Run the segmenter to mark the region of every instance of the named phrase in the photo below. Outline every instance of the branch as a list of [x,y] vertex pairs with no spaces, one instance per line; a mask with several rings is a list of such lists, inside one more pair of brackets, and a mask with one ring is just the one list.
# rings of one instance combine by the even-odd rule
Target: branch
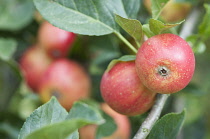
[[196,7],[195,7],[187,18],[182,27],[181,32],[180,30],[180,34],[179,36],[183,38],[184,39],[185,39],[194,32],[192,31],[194,30],[198,20],[201,14],[201,11]]
[[136,134],[133,139],[145,139],[150,132],[153,126],[157,120],[158,120],[162,110],[166,101],[169,96],[168,94],[158,94],[157,97],[156,101],[151,110],[149,114],[145,120],[142,124],[140,128]]

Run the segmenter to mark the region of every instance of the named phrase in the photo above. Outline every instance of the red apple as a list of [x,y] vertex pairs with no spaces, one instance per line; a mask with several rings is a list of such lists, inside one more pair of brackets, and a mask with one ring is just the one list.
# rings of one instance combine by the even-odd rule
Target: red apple
[[26,81],[26,82],[31,89],[36,92],[39,86],[40,80],[40,79],[50,64],[51,62],[51,60],[46,54],[43,50],[36,46],[32,46],[34,47],[31,47],[24,52],[20,60],[20,67],[23,73],[24,77]]
[[141,114],[147,111],[153,104],[156,93],[154,93],[145,87],[141,82],[136,72],[135,66],[135,62],[133,61],[129,61],[131,62],[120,62],[113,66],[111,70],[105,72],[102,78],[100,87],[102,95],[103,98],[108,105],[114,110],[122,114],[132,116]]
[[145,41],[139,49],[137,54],[136,61],[136,70],[140,79],[144,85],[153,91],[164,94],[168,94],[177,92],[183,89],[190,81],[193,75],[195,67],[195,59],[194,54],[191,48],[187,42],[179,36],[172,34],[161,34],[152,37]]
[[[104,112],[113,118],[117,126],[117,128],[115,132],[111,135],[107,137],[103,137],[102,139],[129,139],[131,132],[131,127],[129,119],[125,116],[118,113],[113,110],[105,103],[101,104],[101,107]],[[96,129],[97,131],[97,126],[95,125],[88,125],[79,129],[80,137],[82,139],[95,139]]]
[[44,22],[40,27],[39,31],[38,32],[38,41],[40,46],[45,49],[48,54],[52,57],[55,58],[59,58],[67,56],[68,52],[72,46],[72,45],[75,40],[76,35],[74,33],[63,30],[56,27],[47,22]]
[[56,96],[61,105],[68,110],[70,109],[75,101],[89,97],[91,85],[89,77],[81,65],[80,65],[74,61],[66,59],[62,58],[64,59],[59,59],[55,61],[52,63],[44,74],[41,80],[39,91],[41,99],[44,103],[50,100],[51,96]]

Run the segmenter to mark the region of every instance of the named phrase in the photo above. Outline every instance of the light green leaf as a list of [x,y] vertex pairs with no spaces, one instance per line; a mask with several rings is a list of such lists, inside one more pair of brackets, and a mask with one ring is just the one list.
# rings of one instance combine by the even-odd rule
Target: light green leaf
[[96,122],[83,119],[73,119],[71,120],[67,120],[62,122],[56,123],[49,125],[46,126],[35,131],[28,135],[25,139],[65,139],[66,137],[70,137],[68,136],[79,128],[88,124],[96,124]]
[[151,6],[152,12],[152,18],[157,19],[158,19],[158,18],[160,15],[163,8],[167,3],[169,0],[151,0],[152,4]]
[[65,30],[80,34],[87,35],[103,35],[108,34],[119,31],[119,27],[115,21],[114,14],[119,14],[120,16],[127,17],[122,0],[87,0],[75,0],[77,1],[69,0],[34,0],[34,3],[36,7],[43,17],[47,20],[53,25]]
[[185,21],[181,21],[180,23],[172,24],[165,24],[162,22],[158,20],[152,19],[149,20],[149,25],[150,29],[154,34],[155,35],[163,33],[163,32],[168,30],[169,29],[178,25],[179,25]]
[[200,35],[201,35],[206,39],[210,37],[210,25],[209,27],[210,21],[210,17],[209,19],[210,15],[210,4],[205,4],[204,6],[206,10],[206,12],[202,22],[199,27],[199,31],[198,31]]
[[10,60],[16,50],[17,44],[17,42],[16,41],[12,39],[8,39],[0,38],[0,57],[2,60],[6,60],[6,61]]
[[35,8],[34,8],[32,0],[1,0],[0,7],[0,29],[5,30],[18,30],[24,27],[30,23],[33,18],[33,16]]
[[83,102],[79,102],[81,101],[74,103],[74,104],[69,113],[67,117],[66,116],[66,120],[75,119],[80,119],[90,121],[94,122],[92,123],[100,124],[104,123],[104,119],[103,119],[99,110],[95,106],[91,106],[89,102],[89,105]]
[[152,129],[147,139],[175,139],[175,138],[177,135],[184,121],[185,117],[185,111],[182,112],[178,114],[174,113],[171,113],[167,114],[157,121],[153,128]]
[[76,131],[74,131],[71,135],[66,138],[67,139],[79,139],[79,133],[77,129]]
[[106,71],[107,72],[116,64],[119,62],[135,61],[134,60],[136,59],[136,55],[126,55],[119,58],[120,59],[115,59],[110,62]]
[[134,19],[130,19],[124,18],[118,15],[115,15],[115,19],[118,24],[130,35],[136,40],[136,41],[138,45],[141,41],[143,36],[142,23],[141,25],[140,21]]
[[68,138],[73,139],[78,137],[77,131],[78,129],[79,128],[88,124],[100,124],[104,123],[104,120],[101,115],[99,111],[95,106],[91,106],[89,102],[89,104],[87,104],[83,102],[76,102],[71,109],[71,110],[68,115],[62,121],[50,124],[36,130],[27,136],[26,139],[61,139]]
[[39,134],[40,129],[45,128],[46,131],[46,126],[57,123],[62,121],[65,120],[65,119],[68,114],[66,110],[61,106],[55,97],[51,97],[53,98],[47,103],[43,105],[34,111],[26,120],[20,132],[18,139],[22,139],[27,137],[26,136],[30,135],[30,138],[32,135],[30,134],[37,134],[33,132],[39,131],[38,132]]
[[143,26],[142,25],[143,31],[148,38],[149,38],[155,35],[150,29],[150,28],[149,24],[145,24]]

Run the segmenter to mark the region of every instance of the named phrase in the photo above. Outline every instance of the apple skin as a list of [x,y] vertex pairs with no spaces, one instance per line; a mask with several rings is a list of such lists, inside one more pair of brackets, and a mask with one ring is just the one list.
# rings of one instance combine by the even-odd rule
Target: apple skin
[[134,61],[130,61],[128,62],[120,62],[115,65],[109,71],[105,71],[102,78],[100,87],[102,96],[104,100],[111,108],[119,113],[126,115],[132,116],[137,115],[144,113],[150,109],[154,102],[154,101],[156,94],[151,91],[144,86],[141,82],[136,72],[135,63]]
[[68,52],[73,45],[74,40],[75,42],[76,34],[63,30],[52,25],[48,22],[46,21],[42,23],[38,31],[38,42],[40,47],[44,48],[47,53],[53,58],[62,58],[67,56]]
[[40,48],[36,46],[31,46],[33,47],[30,47],[25,51],[21,57],[19,63],[20,61],[20,68],[23,73],[23,76],[28,86],[36,93],[37,93],[39,86],[40,82],[40,78],[43,76],[44,72],[45,72],[52,61],[52,59],[46,55],[46,53]]
[[88,75],[85,71],[83,67],[76,62],[68,59],[63,58],[61,59],[55,60],[48,68],[44,74],[40,81],[39,93],[41,99],[44,103],[50,100],[51,96],[55,96],[58,100],[62,106],[68,110],[72,107],[73,103],[78,100],[88,98],[90,95],[91,83],[90,79]]
[[[189,13],[192,8],[192,5],[188,2],[175,2],[174,0],[170,0],[165,6],[162,11],[161,13],[161,17],[164,21],[169,22],[177,22],[185,19]],[[151,14],[151,0],[144,0],[144,2],[143,2],[145,6]]]
[[[124,115],[118,113],[109,107],[106,103],[102,103],[101,105],[101,109],[107,114],[112,117],[115,122],[117,126],[117,128],[115,132],[111,135],[107,137],[103,137],[102,139],[129,139],[131,132],[131,127],[129,119]],[[88,125],[79,129],[80,137],[80,139],[95,139],[96,132],[97,128],[97,125]]]
[[179,36],[172,34],[161,34],[152,37],[145,41],[139,49],[137,53],[136,59],[135,64],[136,62],[136,70],[140,79],[144,85],[153,91],[158,93],[165,94],[169,94],[177,92],[181,90],[187,86],[193,76],[194,71],[195,67],[195,59],[194,54],[191,48],[187,42]]

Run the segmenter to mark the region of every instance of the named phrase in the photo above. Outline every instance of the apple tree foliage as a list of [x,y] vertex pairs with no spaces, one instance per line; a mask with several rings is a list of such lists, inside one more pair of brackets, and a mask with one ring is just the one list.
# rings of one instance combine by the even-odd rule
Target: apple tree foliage
[[[148,38],[161,33],[170,32],[178,35],[182,29],[185,20],[175,23],[166,23],[159,18],[162,9],[169,0],[152,0],[152,16],[148,15],[143,5],[143,2],[139,0],[32,0],[1,0],[0,5],[0,138],[37,139],[61,139],[65,138],[70,139],[79,139],[78,129],[84,125],[93,124],[99,125],[98,131],[96,137],[99,138],[112,134],[116,127],[113,119],[103,113],[99,108],[99,102],[102,101],[99,91],[100,78],[103,72],[109,69],[119,61],[131,61],[135,59],[135,55],[145,36]],[[34,17],[37,13],[41,14],[45,20],[49,21],[53,25],[62,29],[79,34],[79,40],[76,44],[77,48],[73,49],[70,56],[83,62],[89,61],[89,71],[93,80],[93,100],[81,101],[76,102],[71,110],[67,112],[54,97],[48,103],[41,105],[39,98],[28,89],[22,80],[22,76],[18,67],[17,60],[24,49],[34,41],[38,25]],[[208,100],[210,88],[209,76],[210,58],[209,54],[210,30],[210,6],[209,2],[201,2],[185,0],[176,0],[179,2],[189,2],[196,8],[200,10],[200,15],[197,23],[192,32],[186,39],[190,44],[196,55],[197,63],[197,68],[195,73],[195,77],[189,85],[183,90],[178,93],[171,96],[166,103],[160,119],[156,122],[147,138],[150,139],[171,139],[176,137],[182,128],[181,136],[187,139],[210,137],[209,130],[210,113],[206,111],[209,104]],[[132,125],[132,135],[133,137],[148,113],[134,117],[129,117]],[[81,46],[88,44],[89,51],[92,55],[86,53]],[[176,111],[181,113],[170,113]],[[78,54],[82,56],[78,58]],[[178,105],[183,104],[183,106]]]

